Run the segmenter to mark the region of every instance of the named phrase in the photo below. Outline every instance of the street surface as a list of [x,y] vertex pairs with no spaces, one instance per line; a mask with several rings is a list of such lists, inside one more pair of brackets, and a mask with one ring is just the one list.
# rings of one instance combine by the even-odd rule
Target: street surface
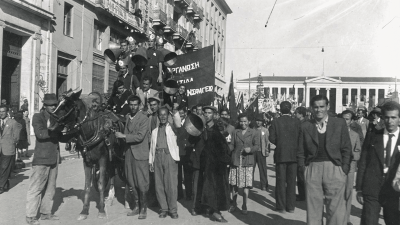
[[[94,224],[98,225],[109,224],[164,224],[162,225],[176,224],[219,224],[212,221],[207,217],[201,215],[193,217],[189,211],[190,202],[183,199],[179,201],[178,206],[179,219],[174,220],[169,217],[162,219],[158,218],[158,208],[148,208],[148,215],[146,220],[138,220],[137,216],[131,217],[126,216],[127,211],[124,207],[123,190],[121,187],[124,186],[121,181],[117,181],[116,197],[110,207],[109,201],[106,204],[106,210],[108,218],[102,220],[97,218],[98,210],[96,206],[99,199],[97,192],[92,187],[90,210],[87,220],[81,221],[76,220],[83,206],[83,199],[84,179],[82,159],[74,158],[70,158],[63,161],[59,168],[56,193],[54,201],[53,210],[61,219],[58,221],[40,221],[41,224],[46,225],[60,224],[67,225],[90,225]],[[296,202],[295,214],[288,213],[282,214],[274,211],[275,205],[274,193],[275,187],[275,172],[272,154],[267,158],[268,166],[268,172],[269,188],[266,192],[259,189],[259,181],[258,168],[256,168],[254,188],[250,192],[250,199],[247,206],[249,212],[247,216],[241,214],[240,210],[237,210],[232,214],[226,211],[222,212],[223,217],[228,220],[228,224],[238,224],[261,225],[268,224],[285,225],[290,224],[297,225],[306,224],[306,206],[305,202]],[[30,168],[24,168],[11,179],[11,189],[6,193],[0,194],[0,225],[19,225],[26,224],[25,219],[25,213],[26,193],[29,185],[28,180],[31,173]],[[353,201],[352,214],[350,219],[353,224],[360,224],[361,205],[356,202],[355,193],[353,193]],[[242,204],[242,198],[238,197],[238,203],[239,209]],[[379,224],[384,224],[382,217]]]

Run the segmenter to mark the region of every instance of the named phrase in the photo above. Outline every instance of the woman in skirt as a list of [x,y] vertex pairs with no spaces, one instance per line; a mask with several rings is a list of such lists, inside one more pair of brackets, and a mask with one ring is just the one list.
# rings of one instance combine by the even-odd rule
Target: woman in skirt
[[231,186],[232,201],[229,211],[232,212],[236,209],[237,204],[236,202],[239,188],[244,188],[243,197],[242,214],[247,215],[247,202],[249,191],[253,185],[253,167],[255,162],[254,157],[254,153],[259,150],[260,137],[260,133],[256,130],[249,128],[249,122],[247,114],[240,114],[238,118],[239,128],[234,131],[232,139],[230,144],[230,148],[232,152],[232,165],[230,169],[229,178],[229,183]]

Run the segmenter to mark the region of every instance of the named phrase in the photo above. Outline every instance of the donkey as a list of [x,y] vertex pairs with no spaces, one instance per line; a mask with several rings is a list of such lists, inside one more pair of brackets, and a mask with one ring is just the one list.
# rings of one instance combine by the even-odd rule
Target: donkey
[[82,91],[77,92],[70,89],[67,93],[63,94],[62,99],[52,115],[56,120],[60,126],[64,126],[64,134],[73,136],[77,139],[76,148],[81,154],[83,158],[84,171],[85,175],[85,192],[83,208],[77,220],[82,220],[86,219],[89,213],[89,208],[90,204],[89,200],[91,187],[92,183],[98,189],[100,196],[98,219],[99,218],[103,219],[107,217],[105,210],[105,198],[104,193],[109,177],[114,175],[116,165],[112,163],[114,157],[123,158],[123,143],[116,138],[113,131],[118,130],[123,130],[123,125],[117,116],[111,112],[107,111],[103,112],[99,112],[90,107],[83,101],[79,97]]

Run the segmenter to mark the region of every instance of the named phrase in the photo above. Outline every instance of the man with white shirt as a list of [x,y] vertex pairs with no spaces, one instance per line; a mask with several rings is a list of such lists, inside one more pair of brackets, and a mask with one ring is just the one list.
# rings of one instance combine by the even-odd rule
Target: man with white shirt
[[[156,97],[156,96],[158,92],[155,90],[150,88],[152,85],[152,78],[148,76],[144,76],[142,80],[142,83],[141,88],[137,88],[136,93],[136,95],[140,97],[141,101],[141,108],[145,108],[144,109],[146,112],[149,108],[149,103],[148,99],[151,97]],[[151,114],[150,112],[149,114]]]
[[384,125],[384,129],[377,130],[370,134],[369,138],[365,140],[358,166],[358,173],[356,185],[357,195],[357,199],[363,206],[361,224],[366,225],[373,225],[378,224],[380,210],[382,205],[384,220],[387,225],[396,225],[400,224],[400,215],[398,211],[400,194],[393,189],[392,182],[395,176],[400,156],[399,149],[400,143],[399,134],[400,116],[399,118],[400,106],[397,102],[388,102],[383,105],[382,110]]
[[357,112],[358,116],[358,118],[356,122],[360,125],[362,130],[363,135],[364,139],[368,130],[369,125],[369,121],[365,118],[366,116],[366,109],[364,108],[359,108]]

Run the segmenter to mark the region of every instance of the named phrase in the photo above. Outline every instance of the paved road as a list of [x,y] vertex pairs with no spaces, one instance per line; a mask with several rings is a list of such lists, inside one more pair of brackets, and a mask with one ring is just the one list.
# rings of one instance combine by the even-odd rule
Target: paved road
[[[93,187],[92,191],[90,209],[90,214],[87,220],[83,221],[75,221],[82,208],[84,181],[82,159],[75,159],[74,158],[63,161],[59,168],[59,173],[57,181],[57,188],[54,202],[53,211],[60,217],[60,221],[41,221],[42,225],[59,224],[83,225],[92,224],[161,224],[165,225],[172,224],[217,224],[202,215],[194,217],[189,214],[189,202],[185,200],[179,201],[178,209],[179,219],[173,220],[169,217],[163,219],[159,219],[157,213],[159,208],[150,208],[148,211],[148,216],[146,220],[138,220],[137,217],[126,217],[127,210],[123,206],[123,191],[121,182],[117,182],[117,198],[114,200],[113,205],[107,204],[106,209],[109,218],[101,220],[97,218],[98,209],[96,207],[99,198]],[[270,188],[266,191],[262,191],[257,188],[259,184],[259,176],[256,168],[255,188],[250,191],[250,200],[248,203],[248,208],[249,212],[247,216],[242,215],[239,210],[233,213],[223,212],[223,216],[228,220],[229,224],[247,224],[252,225],[269,224],[284,225],[291,224],[295,225],[306,224],[305,202],[297,202],[295,213],[291,214],[290,213],[282,214],[273,211],[275,204],[274,196],[275,184],[275,175],[274,166],[271,155],[267,161]],[[28,186],[28,178],[31,172],[29,168],[25,168],[15,175],[11,181],[12,188],[9,192],[0,195],[0,224],[15,225],[25,224],[25,211],[26,193]],[[360,224],[360,219],[361,207],[354,198],[352,211],[351,222],[354,224]],[[242,202],[242,198],[238,198],[238,205],[241,206]],[[384,224],[382,218],[379,224]]]

